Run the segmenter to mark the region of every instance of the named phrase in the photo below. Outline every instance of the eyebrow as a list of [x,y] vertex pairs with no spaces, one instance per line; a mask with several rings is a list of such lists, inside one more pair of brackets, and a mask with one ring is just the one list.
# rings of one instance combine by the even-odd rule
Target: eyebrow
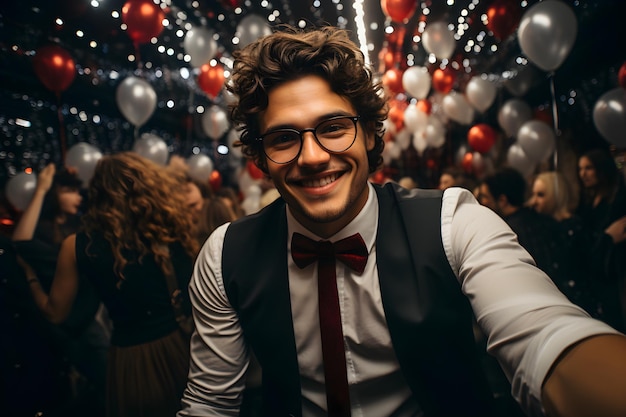
[[[347,111],[338,110],[338,111],[333,112],[322,115],[315,119],[311,126],[305,127],[303,128],[312,128],[317,126],[321,122],[331,118],[340,116],[345,117],[351,117],[356,116]],[[286,129],[301,130],[293,124],[281,124],[267,128],[264,132],[260,133],[263,135],[274,131]]]

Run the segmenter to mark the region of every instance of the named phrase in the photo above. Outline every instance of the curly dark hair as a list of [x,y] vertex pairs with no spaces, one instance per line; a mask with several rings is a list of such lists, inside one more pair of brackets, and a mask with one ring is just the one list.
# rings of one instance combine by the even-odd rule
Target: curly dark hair
[[193,228],[191,219],[187,214],[183,183],[185,178],[165,169],[133,152],[122,152],[101,158],[97,163],[94,175],[89,186],[89,206],[82,220],[84,229],[89,237],[94,231],[102,233],[111,246],[114,257],[114,272],[123,281],[123,268],[131,261],[124,256],[129,251],[136,251],[139,255],[139,261],[148,254],[153,254],[158,264],[166,269],[164,261],[168,255],[163,246],[176,241],[181,243],[190,257],[196,257],[198,245],[192,234]]
[[387,116],[387,103],[381,83],[374,80],[372,70],[366,65],[363,54],[350,38],[347,31],[332,27],[324,27],[312,30],[305,30],[286,25],[279,27],[280,31],[264,37],[233,53],[235,60],[231,77],[226,87],[239,100],[231,106],[231,118],[241,132],[240,141],[236,144],[242,147],[242,153],[255,162],[257,166],[267,173],[267,168],[261,142],[255,139],[260,135],[260,114],[267,109],[269,92],[275,87],[289,81],[309,75],[317,75],[328,81],[333,92],[349,100],[360,116],[364,129],[368,132],[373,132],[375,137],[375,146],[368,154],[369,171],[373,172],[382,165],[383,137],[384,131],[383,122]]

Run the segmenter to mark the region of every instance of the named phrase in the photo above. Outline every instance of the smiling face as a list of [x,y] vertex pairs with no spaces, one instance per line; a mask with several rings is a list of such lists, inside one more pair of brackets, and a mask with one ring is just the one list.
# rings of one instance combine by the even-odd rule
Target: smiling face
[[[367,153],[374,145],[374,135],[364,131],[363,124],[359,122],[357,128],[357,136],[353,145],[345,152],[333,154],[322,149],[311,132],[306,132],[303,136],[302,150],[299,156],[289,164],[277,164],[266,158],[268,173],[296,219],[307,228],[321,237],[329,237],[349,223],[359,212],[366,203],[368,195],[367,183],[369,172]],[[260,122],[262,133],[279,128],[290,128],[299,130],[314,127],[327,118],[335,116],[357,116],[356,111],[348,100],[334,93],[327,82],[319,77],[310,75],[282,84],[269,92],[267,110],[262,114]]]

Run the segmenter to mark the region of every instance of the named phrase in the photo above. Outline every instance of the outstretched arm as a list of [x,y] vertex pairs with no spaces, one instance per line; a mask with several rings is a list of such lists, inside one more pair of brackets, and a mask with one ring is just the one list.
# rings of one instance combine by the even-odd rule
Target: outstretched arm
[[37,180],[37,185],[33,196],[28,206],[23,213],[13,233],[12,238],[13,241],[27,241],[32,239],[40,216],[43,203],[46,194],[51,188],[55,172],[55,165],[51,162],[39,173]]
[[49,294],[44,291],[32,267],[22,261],[22,265],[26,273],[26,278],[36,305],[42,312],[47,319],[54,323],[60,323],[68,317],[77,292],[78,286],[78,272],[75,253],[75,241],[76,235],[72,234],[63,241],[59,255],[54,279]]
[[582,341],[566,350],[557,361],[544,383],[542,397],[547,416],[554,417],[559,417],[563,416],[572,417],[592,416],[597,417],[621,417],[626,416],[626,337],[622,335],[602,335],[589,338]]

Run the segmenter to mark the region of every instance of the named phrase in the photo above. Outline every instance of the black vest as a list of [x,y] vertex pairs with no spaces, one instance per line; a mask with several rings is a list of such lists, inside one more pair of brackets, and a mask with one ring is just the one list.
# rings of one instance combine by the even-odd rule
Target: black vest
[[[383,305],[394,349],[404,377],[427,417],[490,416],[492,412],[491,395],[478,358],[472,330],[472,311],[448,262],[442,245],[440,216],[441,208],[441,192],[437,190],[405,190],[391,183],[383,187],[375,186],[379,203],[377,246],[377,263]],[[227,296],[238,314],[245,337],[262,367],[264,402],[266,416],[301,416],[301,389],[292,320],[286,257],[287,226],[284,201],[280,198],[257,214],[243,218],[231,224],[226,233],[223,252],[223,278]]]

